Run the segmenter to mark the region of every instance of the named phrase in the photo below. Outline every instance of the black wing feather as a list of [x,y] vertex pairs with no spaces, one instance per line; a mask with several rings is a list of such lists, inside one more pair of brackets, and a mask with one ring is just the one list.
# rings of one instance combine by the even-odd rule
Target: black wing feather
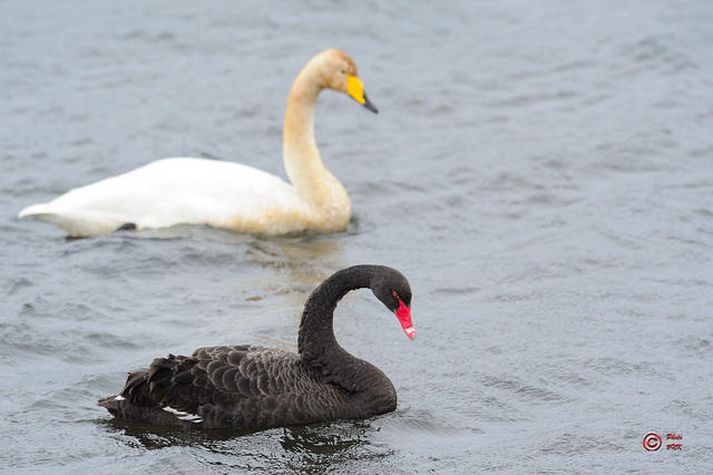
[[122,394],[128,404],[159,409],[169,407],[174,410],[200,416],[203,427],[238,427],[248,429],[264,428],[291,423],[299,424],[341,416],[333,408],[346,396],[341,388],[321,382],[314,371],[301,363],[298,355],[274,349],[246,346],[198,348],[191,357],[170,355],[166,358],[158,358],[153,361],[148,370],[131,373]]

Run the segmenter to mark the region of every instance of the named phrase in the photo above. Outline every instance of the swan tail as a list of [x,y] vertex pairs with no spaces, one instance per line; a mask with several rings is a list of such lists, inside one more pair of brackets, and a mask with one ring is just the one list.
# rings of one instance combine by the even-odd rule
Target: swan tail
[[152,404],[142,404],[147,388],[147,371],[141,370],[129,374],[124,388],[120,394],[107,397],[97,401],[97,405],[106,408],[113,416],[124,419],[128,416],[127,412],[136,411],[137,407],[144,405],[150,406]]
[[163,385],[165,390],[168,383],[161,380],[171,376],[165,372],[172,367],[176,357],[170,356],[166,359],[161,358],[156,359],[149,370],[140,370],[129,374],[124,388],[120,394],[107,397],[99,400],[97,404],[105,409],[118,420],[133,422],[146,422],[159,425],[188,427],[203,423],[203,418],[199,415],[176,409],[156,399],[152,393],[156,384]]
[[50,215],[55,212],[52,207],[50,203],[43,203],[31,205],[21,210],[18,214],[18,218],[22,219],[27,218],[37,218],[41,219],[42,215]]
[[121,229],[137,229],[137,225],[108,216],[103,216],[83,210],[70,210],[60,209],[52,203],[43,203],[28,206],[18,213],[18,218],[23,219],[28,218],[41,220],[55,225],[66,231],[69,236],[76,237],[87,237],[110,233],[115,231],[128,224],[132,225]]

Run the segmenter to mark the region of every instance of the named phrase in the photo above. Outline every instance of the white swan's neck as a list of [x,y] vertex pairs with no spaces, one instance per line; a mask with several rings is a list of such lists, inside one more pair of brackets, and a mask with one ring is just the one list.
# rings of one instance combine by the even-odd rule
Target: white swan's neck
[[294,81],[288,100],[283,127],[283,155],[286,172],[293,184],[301,194],[306,191],[313,180],[314,175],[319,175],[327,170],[323,164],[314,136],[314,119],[317,99],[320,89],[313,80],[309,71],[305,67]]
[[314,120],[317,98],[323,88],[319,82],[319,65],[309,62],[294,81],[289,97],[285,114],[283,133],[283,155],[286,172],[300,197],[318,214],[325,219],[332,220],[337,227],[343,227],[350,218],[350,200],[343,186],[329,171],[324,165],[315,141],[314,130]]

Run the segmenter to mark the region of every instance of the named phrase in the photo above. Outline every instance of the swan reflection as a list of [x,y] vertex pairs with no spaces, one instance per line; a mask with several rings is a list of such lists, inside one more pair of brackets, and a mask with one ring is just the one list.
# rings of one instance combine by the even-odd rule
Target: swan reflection
[[281,446],[288,452],[305,454],[322,455],[331,455],[340,453],[361,445],[365,443],[370,429],[369,421],[355,421],[336,424],[321,424],[301,427],[283,428],[283,434],[280,440]]

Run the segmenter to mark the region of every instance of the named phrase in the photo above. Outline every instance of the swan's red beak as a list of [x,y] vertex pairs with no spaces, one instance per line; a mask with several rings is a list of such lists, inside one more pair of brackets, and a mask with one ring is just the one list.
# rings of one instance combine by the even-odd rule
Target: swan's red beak
[[416,333],[413,327],[411,317],[411,310],[399,297],[399,308],[394,312],[408,338],[413,339],[416,337]]

